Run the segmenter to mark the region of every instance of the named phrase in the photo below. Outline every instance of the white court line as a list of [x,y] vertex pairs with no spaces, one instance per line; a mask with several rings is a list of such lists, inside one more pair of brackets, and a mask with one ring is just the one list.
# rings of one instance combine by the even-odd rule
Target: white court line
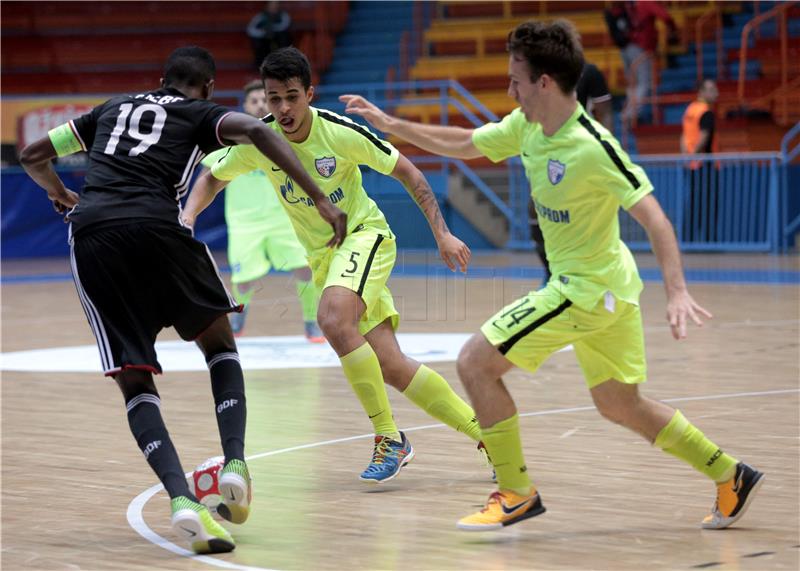
[[[248,571],[277,571],[269,568],[247,566],[203,555],[198,555],[167,540],[150,529],[143,519],[143,507],[155,494],[164,489],[162,484],[157,484],[136,496],[129,505],[127,511],[127,519],[130,526],[145,539],[156,545],[179,555],[192,558],[198,561],[221,568]],[[679,402],[779,395],[798,393],[800,389],[781,389],[767,391],[747,392],[662,399],[662,402]],[[374,437],[372,433],[323,441],[266,452],[249,456],[246,460],[252,460],[289,452]],[[520,417],[527,417],[538,416],[595,410],[594,406],[564,408],[519,414]],[[446,425],[440,423],[401,429],[406,432],[445,427]],[[187,477],[192,475],[188,472]]]

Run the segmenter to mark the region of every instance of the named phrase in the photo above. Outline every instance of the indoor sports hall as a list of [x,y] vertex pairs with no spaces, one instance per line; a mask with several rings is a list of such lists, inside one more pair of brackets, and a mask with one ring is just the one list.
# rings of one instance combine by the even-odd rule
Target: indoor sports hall
[[[0,2],[2,75],[1,312],[2,493],[0,568],[12,570],[146,570],[225,569],[258,570],[798,569],[800,560],[800,203],[800,2],[408,1],[34,2]],[[170,526],[170,499],[131,435],[120,390],[104,374],[98,347],[74,281],[66,223],[19,162],[22,149],[114,96],[157,89],[165,59],[177,47],[196,44],[210,50],[216,61],[215,102],[242,111],[244,86],[260,76],[255,62],[283,41],[304,51],[312,65],[313,106],[344,117],[343,94],[360,94],[394,116],[417,122],[474,128],[498,121],[518,107],[509,94],[508,33],[524,21],[570,20],[580,34],[585,58],[602,73],[606,89],[590,93],[586,108],[645,172],[675,229],[688,288],[695,300],[714,315],[676,342],[668,322],[664,279],[645,230],[623,209],[619,213],[620,236],[633,253],[644,286],[640,300],[647,359],[645,394],[680,410],[722,449],[762,471],[766,478],[744,517],[727,530],[700,529],[716,498],[714,482],[597,412],[572,345],[553,354],[534,374],[515,367],[503,378],[516,404],[528,473],[547,506],[547,514],[480,534],[456,528],[458,519],[481,508],[495,488],[493,470],[468,437],[449,428],[388,387],[394,421],[413,445],[415,457],[395,478],[377,485],[358,480],[372,449],[374,432],[330,343],[310,343],[293,273],[276,268],[255,280],[243,328],[236,338],[247,395],[246,458],[253,484],[252,513],[243,525],[221,522],[237,542],[231,553],[195,554]],[[397,339],[405,355],[436,370],[469,403],[455,363],[463,346],[500,309],[546,282],[534,219],[566,222],[567,214],[531,204],[531,189],[519,157],[500,162],[443,158],[373,128],[424,172],[447,225],[473,252],[466,273],[450,271],[441,259],[426,219],[400,182],[364,167],[363,184],[397,237],[397,259],[388,282],[400,319]],[[198,348],[167,327],[155,345],[164,374],[156,377],[163,417],[186,474],[221,451],[207,364]],[[237,268],[230,263],[224,193],[198,218],[194,236],[207,244],[228,287]],[[711,80],[718,94],[709,104],[715,146],[700,154],[684,149],[687,111]],[[654,47],[632,58],[611,30],[626,10],[655,10]],[[85,152],[58,158],[54,168],[69,189],[80,192],[89,163]],[[553,188],[570,171],[553,156]],[[317,164],[319,174],[334,173],[327,156]],[[281,27],[263,34],[254,32],[258,22]]]

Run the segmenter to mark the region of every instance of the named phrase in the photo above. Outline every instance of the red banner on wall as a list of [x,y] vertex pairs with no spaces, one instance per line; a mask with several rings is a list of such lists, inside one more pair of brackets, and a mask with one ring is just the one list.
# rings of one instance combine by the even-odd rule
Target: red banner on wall
[[93,106],[88,104],[65,104],[63,105],[54,105],[42,107],[28,111],[18,117],[17,124],[17,147],[21,148],[47,135],[48,131],[60,125],[78,117],[92,110]]

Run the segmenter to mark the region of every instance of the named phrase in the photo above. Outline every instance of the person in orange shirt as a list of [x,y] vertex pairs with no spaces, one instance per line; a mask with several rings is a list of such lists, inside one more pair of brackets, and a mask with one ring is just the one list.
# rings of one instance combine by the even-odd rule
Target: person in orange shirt
[[[690,192],[689,209],[685,218],[683,241],[702,242],[715,242],[717,238],[717,225],[719,205],[718,172],[712,160],[694,160],[689,163],[688,175]],[[715,81],[711,79],[703,79],[698,85],[698,98],[687,107],[682,120],[681,152],[685,154],[709,154],[718,152],[718,140],[716,133],[713,106],[718,98],[719,92]]]

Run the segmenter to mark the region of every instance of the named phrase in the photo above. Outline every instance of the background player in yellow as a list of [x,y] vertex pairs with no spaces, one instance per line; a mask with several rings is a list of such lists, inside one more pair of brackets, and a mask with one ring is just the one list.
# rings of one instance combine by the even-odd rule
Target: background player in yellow
[[[233,332],[238,335],[242,332],[250,303],[258,288],[258,281],[272,269],[292,272],[295,279],[297,292],[302,308],[305,337],[312,342],[325,342],[316,320],[319,296],[316,288],[311,281],[311,272],[306,259],[305,249],[299,243],[293,228],[266,175],[259,169],[236,178],[227,185],[225,195],[225,218],[228,231],[228,259],[232,274],[233,293],[236,301],[244,306],[242,312],[229,314]],[[267,113],[265,92],[262,81],[256,80],[245,86],[243,108],[246,113],[258,118],[264,117]],[[227,153],[227,149],[220,149],[203,160],[202,165],[209,168]]]
[[401,182],[417,202],[430,225],[443,260],[450,268],[465,271],[471,254],[466,245],[449,232],[430,187],[421,172],[388,143],[346,117],[309,106],[314,93],[308,59],[296,48],[286,48],[270,53],[261,67],[270,115],[263,120],[287,140],[307,170],[333,203],[348,214],[348,235],[343,246],[334,253],[324,247],[332,233],[315,213],[314,202],[285,172],[259,154],[253,146],[241,146],[230,151],[196,182],[183,214],[189,223],[210,203],[226,181],[258,168],[268,174],[310,259],[314,282],[322,292],[317,318],[326,338],[339,356],[345,374],[375,428],[374,456],[360,479],[377,483],[393,478],[414,455],[414,450],[395,424],[384,383],[390,384],[435,418],[479,441],[479,427],[473,411],[438,373],[402,354],[394,334],[399,320],[387,282],[396,259],[396,240],[382,212],[364,190],[359,165],[364,164]]
[[496,162],[521,154],[539,217],[553,276],[545,288],[522,297],[490,318],[463,348],[456,365],[481,423],[482,437],[496,469],[499,490],[491,495],[484,509],[460,520],[457,527],[468,530],[498,529],[546,511],[527,473],[522,452],[517,411],[501,377],[516,365],[532,372],[555,351],[572,343],[596,407],[603,416],[632,430],[672,455],[685,461],[717,483],[717,502],[701,527],[721,530],[741,517],[763,479],[763,474],[725,454],[677,410],[640,394],[638,384],[646,380],[646,362],[638,300],[642,285],[633,257],[619,236],[618,210],[621,206],[645,228],[660,266],[667,295],[667,317],[675,339],[685,339],[688,319],[701,326],[701,316],[712,316],[695,302],[687,290],[673,228],[652,194],[653,187],[642,169],[631,162],[612,135],[576,102],[575,87],[584,64],[581,46],[573,26],[564,20],[548,23],[524,22],[509,34],[509,94],[520,106],[498,123],[488,124],[477,129],[417,124],[389,116],[359,96],[343,95],[347,112],[360,115],[381,131],[393,133],[432,153],[465,159],[486,156]]

